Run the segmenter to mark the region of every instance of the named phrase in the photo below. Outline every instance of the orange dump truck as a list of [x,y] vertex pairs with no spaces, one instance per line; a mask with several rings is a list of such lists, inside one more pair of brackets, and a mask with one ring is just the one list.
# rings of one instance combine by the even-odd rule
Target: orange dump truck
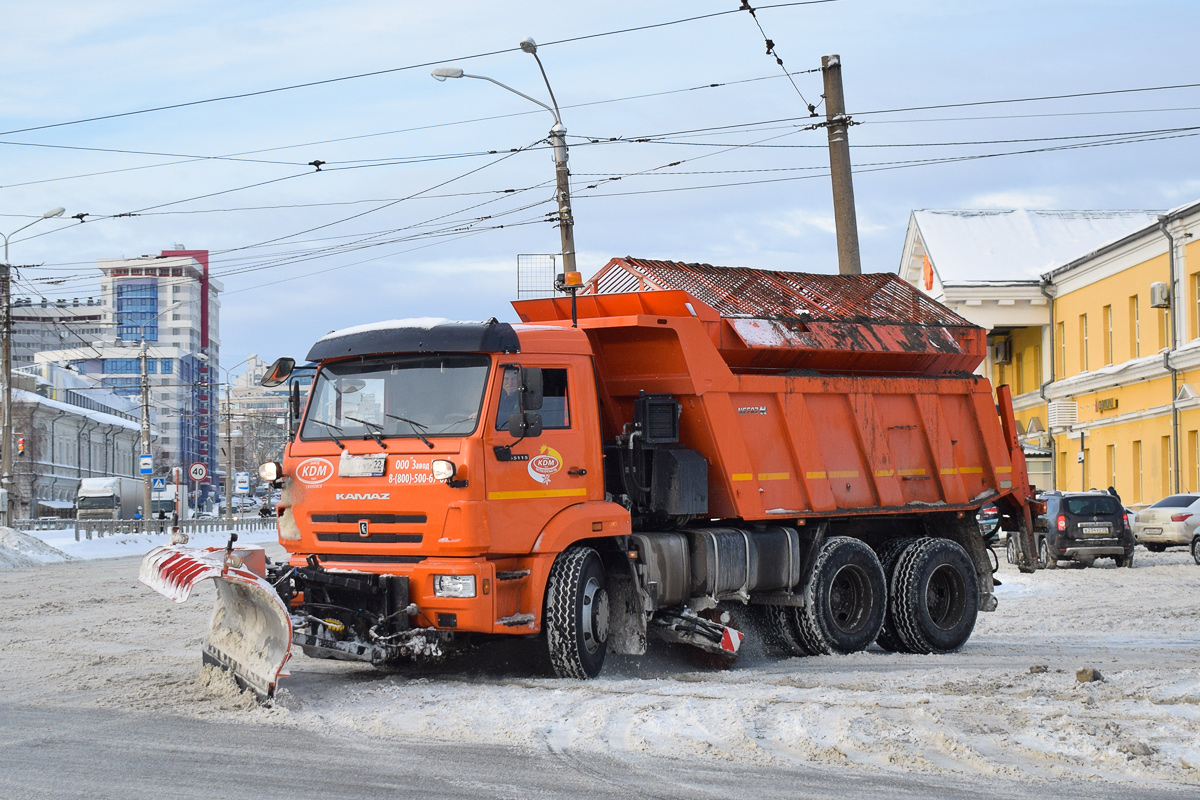
[[[253,548],[158,548],[143,563],[143,581],[180,601],[200,579],[216,578],[219,600],[204,652],[260,694],[270,695],[295,643],[308,655],[386,663],[434,655],[488,637],[519,636],[539,639],[556,676],[597,676],[607,653],[641,654],[652,637],[734,657],[749,625],[788,654],[850,653],[876,643],[889,651],[950,652],[968,640],[978,612],[995,609],[991,564],[974,516],[981,506],[996,503],[1028,566],[1031,495],[1006,386],[995,402],[989,381],[970,372],[984,357],[985,333],[891,275],[829,276],[615,259],[575,297],[515,302],[521,323],[400,320],[337,331],[316,342],[307,357],[319,367],[282,463],[264,465],[262,475],[283,485],[277,520],[287,562],[270,564]],[[294,362],[282,358],[267,379],[281,383]]]

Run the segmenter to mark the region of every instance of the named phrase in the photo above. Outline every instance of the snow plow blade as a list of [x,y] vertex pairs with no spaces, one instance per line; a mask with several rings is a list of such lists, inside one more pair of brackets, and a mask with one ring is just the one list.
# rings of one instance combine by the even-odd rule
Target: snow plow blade
[[291,654],[292,626],[288,610],[272,585],[265,580],[265,554],[260,546],[197,549],[175,546],[160,546],[148,552],[141,563],[139,581],[176,603],[186,602],[196,584],[213,578],[217,592],[216,602],[207,637],[202,648],[203,663],[218,666],[232,673],[239,686],[252,692],[264,701],[273,697],[277,682]]

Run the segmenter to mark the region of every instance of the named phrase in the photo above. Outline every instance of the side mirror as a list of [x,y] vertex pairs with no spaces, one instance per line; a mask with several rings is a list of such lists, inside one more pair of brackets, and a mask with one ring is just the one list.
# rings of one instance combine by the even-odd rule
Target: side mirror
[[274,362],[260,381],[260,385],[268,388],[278,386],[285,382],[292,373],[295,367],[295,359],[286,357],[281,357]]
[[543,405],[543,378],[541,368],[527,367],[522,369],[521,374],[522,384],[521,388],[522,400],[522,409],[529,411],[536,411],[541,409]]
[[542,432],[542,418],[540,414],[531,412],[516,412],[509,417],[508,426],[508,432],[513,436],[519,439],[528,438],[534,438],[540,436]]

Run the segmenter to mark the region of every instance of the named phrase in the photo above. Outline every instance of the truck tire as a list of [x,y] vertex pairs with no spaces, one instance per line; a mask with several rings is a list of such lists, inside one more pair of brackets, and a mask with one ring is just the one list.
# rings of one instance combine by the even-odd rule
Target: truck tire
[[575,546],[567,549],[556,558],[549,575],[544,616],[545,638],[550,665],[555,677],[580,679],[595,678],[600,672],[606,655],[609,620],[609,603],[605,585],[605,574],[603,564],[597,552],[591,548]]
[[847,654],[862,650],[876,640],[884,620],[887,604],[887,582],[882,568],[873,550],[862,541],[848,537],[833,537],[826,541],[817,557],[804,594],[806,606],[794,609],[795,632],[802,647],[815,654]]
[[906,652],[925,654],[950,652],[962,646],[971,635],[978,614],[979,592],[976,570],[970,557],[960,545],[948,539],[930,537],[920,540],[905,552],[898,563],[889,607],[896,629]]
[[797,656],[809,656],[819,654],[808,648],[801,638],[797,628],[796,615],[800,609],[795,607],[778,605],[767,605],[765,615],[767,626],[767,641],[769,645],[782,650],[788,655]]
[[1058,563],[1057,557],[1049,547],[1047,538],[1043,537],[1038,541],[1038,556],[1044,569],[1053,569],[1057,567]]
[[890,598],[895,581],[895,569],[903,553],[919,540],[915,538],[902,538],[888,541],[878,550],[879,560],[885,576],[888,595],[888,600],[885,610],[884,622],[876,639],[876,644],[882,648],[891,652],[902,652],[905,646],[895,630],[895,623],[892,617]]

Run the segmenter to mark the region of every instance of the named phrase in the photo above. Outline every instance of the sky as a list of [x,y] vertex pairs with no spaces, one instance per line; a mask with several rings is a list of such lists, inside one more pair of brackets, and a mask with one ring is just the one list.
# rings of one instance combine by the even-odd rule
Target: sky
[[514,320],[518,254],[556,254],[560,235],[552,219],[554,167],[545,140],[553,117],[531,102],[483,80],[432,80],[433,67],[457,66],[548,102],[537,62],[517,45],[532,36],[568,130],[576,248],[585,279],[616,255],[825,273],[838,271],[826,139],[820,68],[822,55],[841,55],[864,271],[895,271],[913,208],[1168,209],[1200,198],[1200,65],[1195,56],[1192,2],[986,2],[852,0],[758,3],[753,16],[734,0],[578,3],[496,2],[163,2],[66,2],[10,4],[0,70],[0,233],[9,234],[59,205],[67,214],[11,235],[9,262],[21,266],[14,296],[73,298],[99,294],[96,260],[154,254],[177,245],[210,251],[213,273],[222,283],[221,362],[227,366],[247,357],[303,356],[313,341],[331,330],[379,320],[423,316]]

